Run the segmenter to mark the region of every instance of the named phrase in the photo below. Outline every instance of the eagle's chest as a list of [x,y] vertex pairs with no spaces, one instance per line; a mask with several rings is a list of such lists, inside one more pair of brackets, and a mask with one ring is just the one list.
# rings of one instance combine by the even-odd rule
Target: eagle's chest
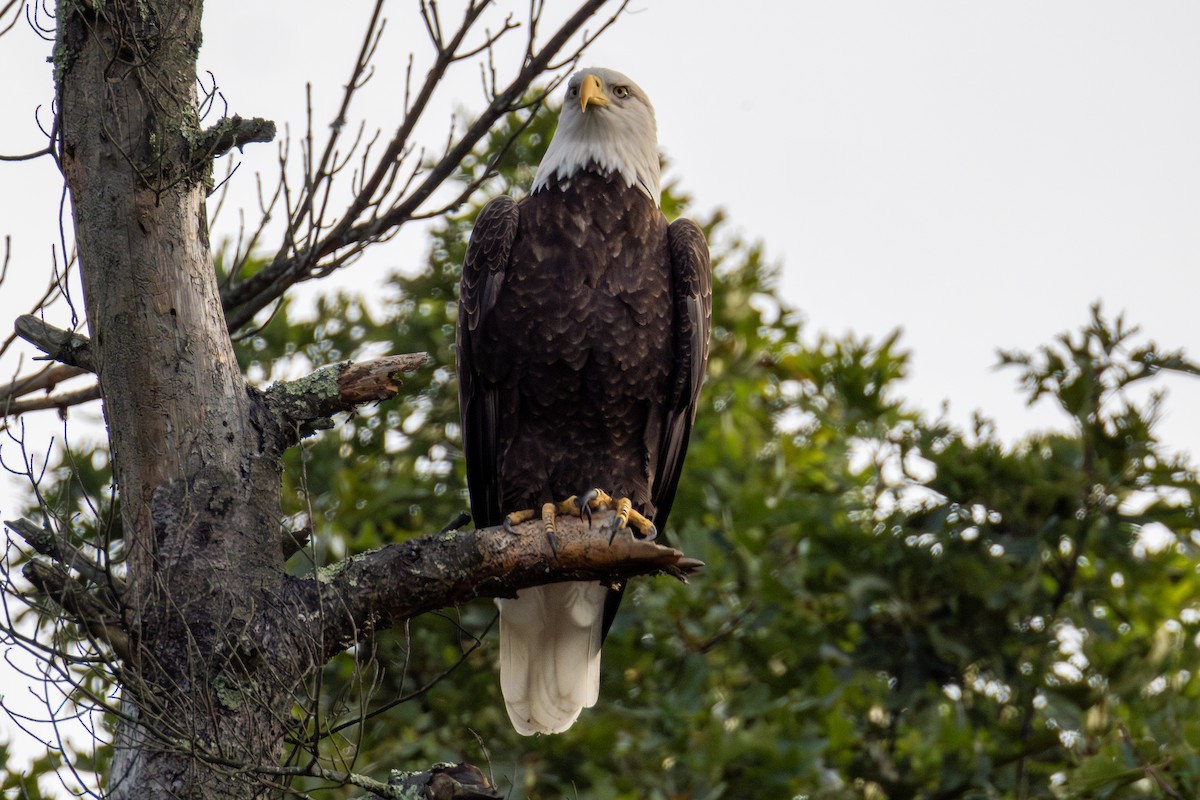
[[512,251],[503,290],[493,311],[494,336],[501,367],[523,380],[533,378],[565,398],[583,391],[596,398],[652,394],[665,382],[671,358],[670,265],[665,221],[656,207],[638,192],[594,176],[565,190],[553,188],[522,202],[520,229]]

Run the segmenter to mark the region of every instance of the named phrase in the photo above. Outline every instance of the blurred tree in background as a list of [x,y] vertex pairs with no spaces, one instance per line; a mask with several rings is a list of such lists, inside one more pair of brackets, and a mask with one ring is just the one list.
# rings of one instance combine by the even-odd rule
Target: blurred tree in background
[[[1191,797],[1200,780],[1200,578],[1197,573],[1199,483],[1193,465],[1154,437],[1160,394],[1138,406],[1128,390],[1165,372],[1199,373],[1183,355],[1146,344],[1125,322],[1094,309],[1086,326],[1033,353],[1002,354],[1030,398],[1057,401],[1070,421],[1064,433],[1037,434],[1007,447],[983,416],[966,432],[908,410],[896,392],[907,361],[894,335],[882,341],[805,335],[798,312],[780,297],[761,246],[730,233],[720,212],[701,218],[677,186],[663,194],[666,214],[699,217],[714,247],[714,336],[708,378],[667,540],[708,565],[689,586],[659,579],[635,581],[605,648],[600,702],[563,735],[526,740],[512,732],[499,695],[492,604],[483,602],[417,619],[334,660],[323,676],[304,728],[357,769],[448,760],[489,764],[496,783],[513,798],[914,798]],[[341,360],[415,351],[430,352],[433,365],[409,380],[403,398],[368,409],[288,454],[285,505],[293,529],[313,528],[313,544],[291,560],[298,574],[332,559],[438,529],[466,507],[452,349],[458,276],[473,218],[488,197],[523,193],[552,131],[553,114],[542,114],[500,158],[498,171],[464,207],[432,229],[428,265],[414,273],[392,273],[381,293],[324,295],[311,316],[285,306],[239,349],[243,368],[260,385]],[[84,535],[118,536],[103,453],[73,453],[42,493]],[[511,131],[499,130],[458,176],[464,184],[481,175]],[[81,768],[106,769],[102,752]],[[359,790],[339,789],[320,796],[360,796]]]

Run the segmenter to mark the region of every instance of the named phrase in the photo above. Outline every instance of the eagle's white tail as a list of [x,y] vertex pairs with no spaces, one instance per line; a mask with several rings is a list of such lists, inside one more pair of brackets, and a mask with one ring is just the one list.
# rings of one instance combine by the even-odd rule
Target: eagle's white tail
[[518,733],[525,735],[562,732],[571,726],[583,708],[593,706],[598,698],[603,612],[608,589],[596,582],[567,582],[520,590],[516,599],[497,599],[500,612],[500,660],[501,686],[510,719]]

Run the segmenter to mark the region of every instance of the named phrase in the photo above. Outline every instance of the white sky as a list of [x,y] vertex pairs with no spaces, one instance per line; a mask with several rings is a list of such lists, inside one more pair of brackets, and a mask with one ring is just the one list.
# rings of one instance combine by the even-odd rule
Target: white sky
[[[1122,310],[1160,345],[1183,347],[1200,360],[1200,329],[1194,312],[1200,291],[1200,5],[1190,0],[1148,3],[1083,0],[766,2],[636,0],[630,12],[592,48],[585,62],[619,69],[638,81],[655,103],[669,171],[702,212],[722,206],[738,232],[764,241],[771,259],[782,265],[781,292],[808,320],[807,331],[882,336],[898,326],[913,357],[903,396],[933,414],[948,400],[952,419],[964,425],[977,408],[997,420],[1005,439],[1065,423],[1049,405],[1025,409],[1011,372],[994,371],[996,347],[1030,349],[1086,322],[1089,304],[1099,298],[1110,315]],[[213,71],[232,112],[303,127],[304,81],[312,82],[318,127],[331,120],[371,3],[344,3],[336,13],[324,2],[209,0],[201,67]],[[31,164],[0,164],[0,236],[12,236],[10,275],[0,294],[0,337],[46,285],[62,187],[49,161]],[[22,26],[0,41],[0,153],[26,152],[43,146],[32,112],[51,101],[49,46]],[[427,52],[414,3],[396,2],[390,10],[379,70],[357,111],[373,128],[394,123],[407,52]],[[1174,448],[1200,455],[1200,381],[1172,378],[1160,434]],[[423,237],[411,232],[380,249],[371,261],[379,266],[412,264],[424,255]],[[238,177],[244,203],[252,203],[252,171],[270,173],[275,147],[249,146]],[[441,108],[481,106],[476,67],[464,65],[455,75],[456,97]],[[30,420],[30,441],[42,448],[59,423],[44,416]],[[0,519],[16,513],[14,483],[0,478]],[[71,414],[76,437],[99,415],[92,410]],[[374,273],[365,268],[341,279],[369,290]],[[13,356],[0,360],[0,382],[7,381],[19,364]],[[226,214],[215,240],[234,231],[234,214]],[[445,129],[430,125],[425,140],[436,148]],[[547,0],[552,11],[566,11],[572,3]],[[528,4],[510,4],[519,18]]]

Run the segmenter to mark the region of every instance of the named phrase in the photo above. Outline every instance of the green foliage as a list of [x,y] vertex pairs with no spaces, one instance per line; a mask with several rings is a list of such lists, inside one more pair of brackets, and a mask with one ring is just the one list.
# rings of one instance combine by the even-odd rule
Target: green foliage
[[[700,220],[715,247],[714,330],[708,377],[667,539],[708,565],[689,586],[663,579],[635,581],[605,648],[601,701],[563,735],[526,740],[511,731],[499,693],[491,603],[482,602],[413,621],[406,630],[382,634],[327,667],[316,706],[299,698],[295,715],[308,736],[327,733],[320,750],[331,759],[357,753],[356,770],[375,775],[443,760],[485,762],[513,798],[1002,798],[1186,796],[1200,783],[1200,588],[1196,570],[1198,483],[1192,464],[1155,439],[1160,394],[1138,407],[1129,390],[1166,372],[1198,374],[1183,354],[1136,342],[1136,331],[1094,309],[1087,327],[1033,353],[1003,353],[1030,398],[1058,401],[1071,427],[1006,446],[983,417],[967,432],[913,413],[894,394],[908,360],[895,334],[881,341],[804,336],[798,313],[780,297],[761,246],[730,234],[719,212]],[[297,528],[312,524],[315,545],[290,563],[295,571],[438,528],[466,506],[458,427],[453,348],[456,286],[471,223],[485,198],[526,187],[553,125],[543,114],[508,147],[483,192],[433,229],[428,266],[388,277],[381,301],[347,293],[323,297],[307,323],[285,306],[240,347],[243,368],[260,384],[347,358],[429,351],[433,365],[409,379],[402,399],[365,409],[288,454],[284,507]],[[463,167],[461,181],[477,178],[515,130],[515,118]],[[671,186],[662,203],[670,217],[689,212],[689,198]],[[95,521],[112,515],[83,513],[78,497],[59,493],[55,502]],[[103,476],[85,474],[77,483],[95,497]]]

